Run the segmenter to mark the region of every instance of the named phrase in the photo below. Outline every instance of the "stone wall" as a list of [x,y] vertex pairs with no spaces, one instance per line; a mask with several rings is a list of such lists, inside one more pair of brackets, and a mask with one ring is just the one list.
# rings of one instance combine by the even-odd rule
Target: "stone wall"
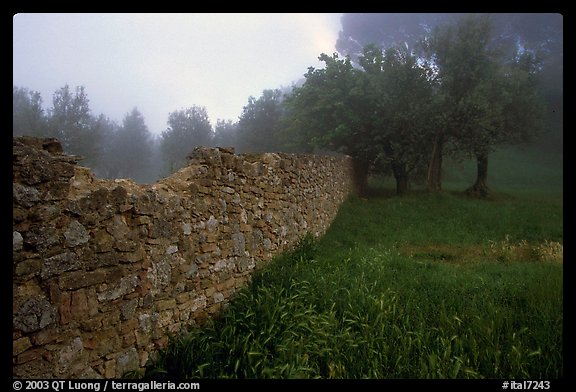
[[319,236],[328,228],[342,202],[352,190],[351,159],[347,157],[276,154],[238,155],[227,149],[196,149],[190,158],[189,165],[169,177],[150,185],[140,185],[128,180],[106,180],[95,178],[89,169],[77,165],[78,158],[63,154],[59,142],[53,139],[14,138],[13,147],[13,377],[18,378],[118,378],[128,371],[142,369],[154,351],[166,345],[168,333],[174,333],[191,324],[199,324],[218,313],[237,289],[245,285],[254,271],[273,257],[293,245],[307,232]]

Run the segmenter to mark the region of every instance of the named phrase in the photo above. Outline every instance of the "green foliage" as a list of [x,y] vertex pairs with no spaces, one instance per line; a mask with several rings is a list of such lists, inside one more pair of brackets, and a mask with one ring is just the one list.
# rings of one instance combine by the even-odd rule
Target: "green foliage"
[[305,76],[306,81],[302,87],[296,88],[286,101],[290,115],[290,131],[294,136],[295,143],[301,143],[303,148],[319,148],[335,150],[357,157],[364,146],[368,144],[366,139],[370,136],[361,121],[361,114],[353,111],[357,109],[362,110],[362,94],[356,89],[358,82],[357,73],[348,59],[340,59],[336,53],[331,57],[323,53],[318,58],[326,64],[325,69],[315,69],[311,66]]
[[324,69],[309,68],[304,85],[296,89],[286,102],[289,109],[289,129],[294,143],[346,153],[358,161],[358,176],[364,179],[370,169],[374,172],[384,172],[391,169],[397,182],[397,193],[405,193],[410,172],[421,175],[427,172],[430,189],[440,189],[442,155],[476,156],[483,165],[478,173],[477,190],[484,195],[488,164],[487,156],[499,145],[528,141],[542,128],[543,110],[536,83],[539,64],[532,52],[525,50],[505,50],[495,44],[490,15],[468,15],[451,24],[438,24],[432,33],[422,33],[420,45],[423,49],[419,57],[404,46],[388,45],[385,51],[374,44],[366,44],[357,59],[358,67],[354,67],[350,57],[341,58],[335,53],[331,56],[322,53],[318,58],[326,64]]
[[537,97],[534,76],[537,69],[534,58],[529,52],[519,53],[504,53],[492,47],[492,23],[487,15],[463,17],[456,25],[448,25],[438,28],[427,43],[438,69],[442,97],[447,101],[443,107],[447,119],[444,123],[446,133],[452,137],[460,152],[468,153],[474,156],[491,152],[495,146],[505,143],[524,141],[540,127],[541,111],[542,106]]
[[291,258],[295,259],[302,262],[308,262],[313,260],[316,255],[317,251],[317,240],[312,234],[308,232],[301,238],[296,247],[291,253]]
[[360,57],[360,62],[366,71],[365,76],[367,88],[365,94],[370,95],[375,109],[373,121],[378,132],[374,139],[380,141],[382,149],[378,155],[375,163],[381,165],[390,165],[395,177],[405,176],[414,171],[426,166],[431,151],[433,130],[431,118],[435,117],[433,103],[433,92],[434,84],[430,78],[431,69],[425,64],[419,63],[416,57],[403,48],[390,48],[384,52],[372,46],[366,46],[364,56]]
[[400,48],[391,48],[385,52],[372,45],[367,45],[360,59],[361,70],[353,67],[349,58],[340,59],[336,53],[331,56],[323,54],[318,58],[326,64],[324,69],[309,68],[304,86],[296,89],[287,101],[290,115],[291,130],[295,141],[307,143],[313,147],[338,151],[352,156],[363,169],[358,171],[357,175],[366,178],[369,169],[382,170],[389,165],[397,178],[407,178],[409,173],[426,162],[429,152],[429,130],[432,98],[432,84],[430,80],[430,70],[412,54]]

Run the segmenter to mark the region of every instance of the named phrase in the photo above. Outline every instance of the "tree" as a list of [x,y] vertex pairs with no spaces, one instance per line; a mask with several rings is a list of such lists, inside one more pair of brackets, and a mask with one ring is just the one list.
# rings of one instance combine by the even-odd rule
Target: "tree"
[[353,156],[357,189],[360,194],[366,194],[368,173],[372,170],[382,170],[384,166],[391,169],[396,180],[397,194],[401,195],[407,191],[409,174],[426,162],[427,136],[429,132],[427,124],[431,109],[432,89],[429,69],[404,47],[390,48],[384,52],[375,45],[366,45],[358,59],[361,68],[354,68],[349,57],[341,60],[336,53],[331,58],[324,53],[318,58],[326,64],[324,69],[309,68],[304,86],[295,89],[287,101],[290,109],[294,139],[318,147],[341,152]]
[[254,96],[249,96],[248,103],[244,108],[238,122],[237,137],[237,143],[238,147],[241,152],[264,152],[279,151],[283,150],[282,141],[280,135],[282,128],[282,121],[284,114],[283,97],[281,89],[268,89],[263,91],[262,95],[257,100]]
[[36,91],[31,91],[25,88],[13,86],[13,136],[28,135],[42,137],[47,136],[47,120],[42,105],[42,99],[40,93]]
[[213,134],[211,124],[205,107],[193,106],[188,108],[173,112],[169,114],[168,122],[168,129],[162,133],[160,145],[162,157],[169,168],[169,172],[174,172],[186,164],[188,155],[196,146],[207,146],[211,144]]
[[[492,22],[488,45],[492,48],[498,47],[503,55],[500,59],[506,65],[512,64],[518,50],[530,53],[540,60],[538,72],[534,77],[539,93],[548,108],[545,118],[545,127],[551,130],[544,139],[539,140],[539,146],[561,151],[563,134],[563,84],[562,80],[563,58],[563,18],[562,14],[544,13],[498,13],[496,14],[479,14],[483,18],[489,17]],[[448,14],[438,13],[389,14],[375,13],[371,14],[354,13],[342,15],[342,29],[336,44],[339,54],[351,56],[353,62],[357,62],[365,43],[374,43],[385,49],[397,45],[413,49],[421,59],[432,55],[425,45],[423,49],[420,40],[428,43],[438,31],[446,30],[446,26],[454,25],[467,14],[453,13]],[[452,139],[447,132],[448,122],[455,120],[444,115],[451,110],[451,102],[440,90],[435,96],[438,116],[434,120],[439,122],[428,171],[428,189],[433,190],[441,190],[441,179],[442,157],[453,153]]]
[[489,188],[487,184],[488,172],[488,157],[497,145],[525,143],[531,140],[543,130],[544,107],[540,98],[537,94],[536,81],[536,59],[529,53],[521,53],[512,63],[505,66],[489,80],[486,87],[480,92],[484,94],[484,101],[479,108],[483,115],[476,123],[475,127],[461,137],[465,146],[464,150],[470,152],[477,159],[477,178],[473,186],[467,189],[467,193],[476,197],[487,197],[489,193]]
[[144,118],[137,108],[133,108],[131,112],[125,115],[122,126],[118,129],[113,139],[112,147],[110,154],[117,159],[121,159],[117,166],[114,177],[118,178],[131,178],[140,183],[146,183],[155,180],[154,176],[150,174],[151,157],[152,153],[150,140],[151,136],[145,122]]
[[214,132],[213,145],[221,147],[233,147],[237,148],[237,141],[238,123],[231,120],[218,119],[215,128]]
[[365,72],[361,75],[365,81],[364,93],[368,98],[367,104],[371,111],[365,115],[370,116],[376,130],[373,141],[383,148],[378,157],[380,162],[385,162],[391,169],[396,181],[396,193],[401,195],[407,192],[410,173],[422,168],[427,161],[430,142],[430,119],[432,112],[433,87],[430,76],[431,70],[404,47],[391,47],[384,52],[374,45],[367,45],[358,60]]
[[98,162],[94,168],[94,173],[101,178],[119,178],[124,159],[122,151],[120,149],[116,148],[117,142],[116,138],[119,132],[119,125],[104,115],[102,113],[94,122],[95,131],[101,135],[101,141],[99,151],[99,158]]
[[[448,25],[438,28],[427,42],[428,48],[433,54],[433,60],[438,69],[437,75],[440,85],[440,90],[443,132],[438,132],[435,145],[436,149],[431,164],[431,175],[428,179],[439,180],[439,166],[433,166],[442,155],[442,146],[447,137],[452,138],[459,151],[471,154],[477,159],[478,167],[477,179],[475,185],[467,191],[471,194],[482,197],[488,196],[487,178],[488,156],[495,146],[505,143],[528,139],[530,134],[539,127],[539,114],[541,107],[536,98],[534,87],[529,76],[535,68],[533,58],[527,53],[517,57],[507,67],[506,52],[498,51],[491,36],[492,32],[489,17],[485,15],[472,15],[461,19],[455,26]],[[428,186],[433,190],[439,189],[439,185],[432,181]]]
[[50,111],[49,120],[50,135],[59,139],[65,152],[71,154],[78,155],[84,158],[83,164],[91,167],[95,166],[98,159],[98,146],[100,142],[99,136],[94,130],[94,120],[91,114],[87,95],[83,86],[76,87],[75,92],[71,92],[69,86],[65,85],[64,87],[56,91],[53,96],[53,105]]
[[323,53],[318,58],[325,63],[325,68],[317,69],[310,67],[305,75],[306,81],[302,86],[294,89],[292,94],[286,100],[290,113],[289,130],[293,137],[293,142],[299,144],[303,150],[311,151],[316,148],[326,149],[350,155],[353,159],[357,192],[362,195],[366,193],[368,172],[382,148],[375,139],[376,129],[371,121],[373,108],[368,104],[370,98],[364,92],[365,82],[360,76],[361,71],[354,68],[349,57],[342,59],[335,52],[331,57]]

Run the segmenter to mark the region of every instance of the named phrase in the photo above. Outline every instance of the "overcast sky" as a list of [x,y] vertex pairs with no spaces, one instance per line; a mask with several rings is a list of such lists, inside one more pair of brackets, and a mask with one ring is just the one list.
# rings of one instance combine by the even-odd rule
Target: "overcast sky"
[[166,130],[168,113],[195,105],[206,107],[213,125],[220,119],[237,120],[250,95],[259,98],[263,90],[289,86],[305,74],[309,66],[323,67],[317,58],[322,53],[333,54],[340,26],[340,14],[293,14],[289,13],[219,14],[200,13],[196,14],[58,14],[47,13],[43,14],[16,14],[13,19],[13,85],[41,92],[45,108],[51,107],[53,93],[68,83],[71,89],[84,85],[93,115],[103,114],[120,124],[127,113],[135,107],[141,112],[150,131],[156,133]]

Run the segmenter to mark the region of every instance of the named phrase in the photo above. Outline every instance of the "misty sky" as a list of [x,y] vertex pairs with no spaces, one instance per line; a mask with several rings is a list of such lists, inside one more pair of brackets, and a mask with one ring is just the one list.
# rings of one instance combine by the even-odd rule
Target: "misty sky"
[[213,126],[218,119],[237,120],[250,95],[259,98],[263,89],[271,89],[287,86],[302,78],[309,66],[323,67],[317,58],[322,53],[333,54],[340,26],[340,14],[267,14],[263,13],[247,14],[166,14],[58,14],[46,13],[42,14],[16,14],[13,19],[13,85],[41,92],[45,108],[51,107],[53,92],[68,84],[73,91],[76,86],[85,86],[93,116],[104,114],[121,125],[124,116],[135,107],[141,112],[150,131],[156,133],[166,130],[168,113],[196,105],[206,107]]

